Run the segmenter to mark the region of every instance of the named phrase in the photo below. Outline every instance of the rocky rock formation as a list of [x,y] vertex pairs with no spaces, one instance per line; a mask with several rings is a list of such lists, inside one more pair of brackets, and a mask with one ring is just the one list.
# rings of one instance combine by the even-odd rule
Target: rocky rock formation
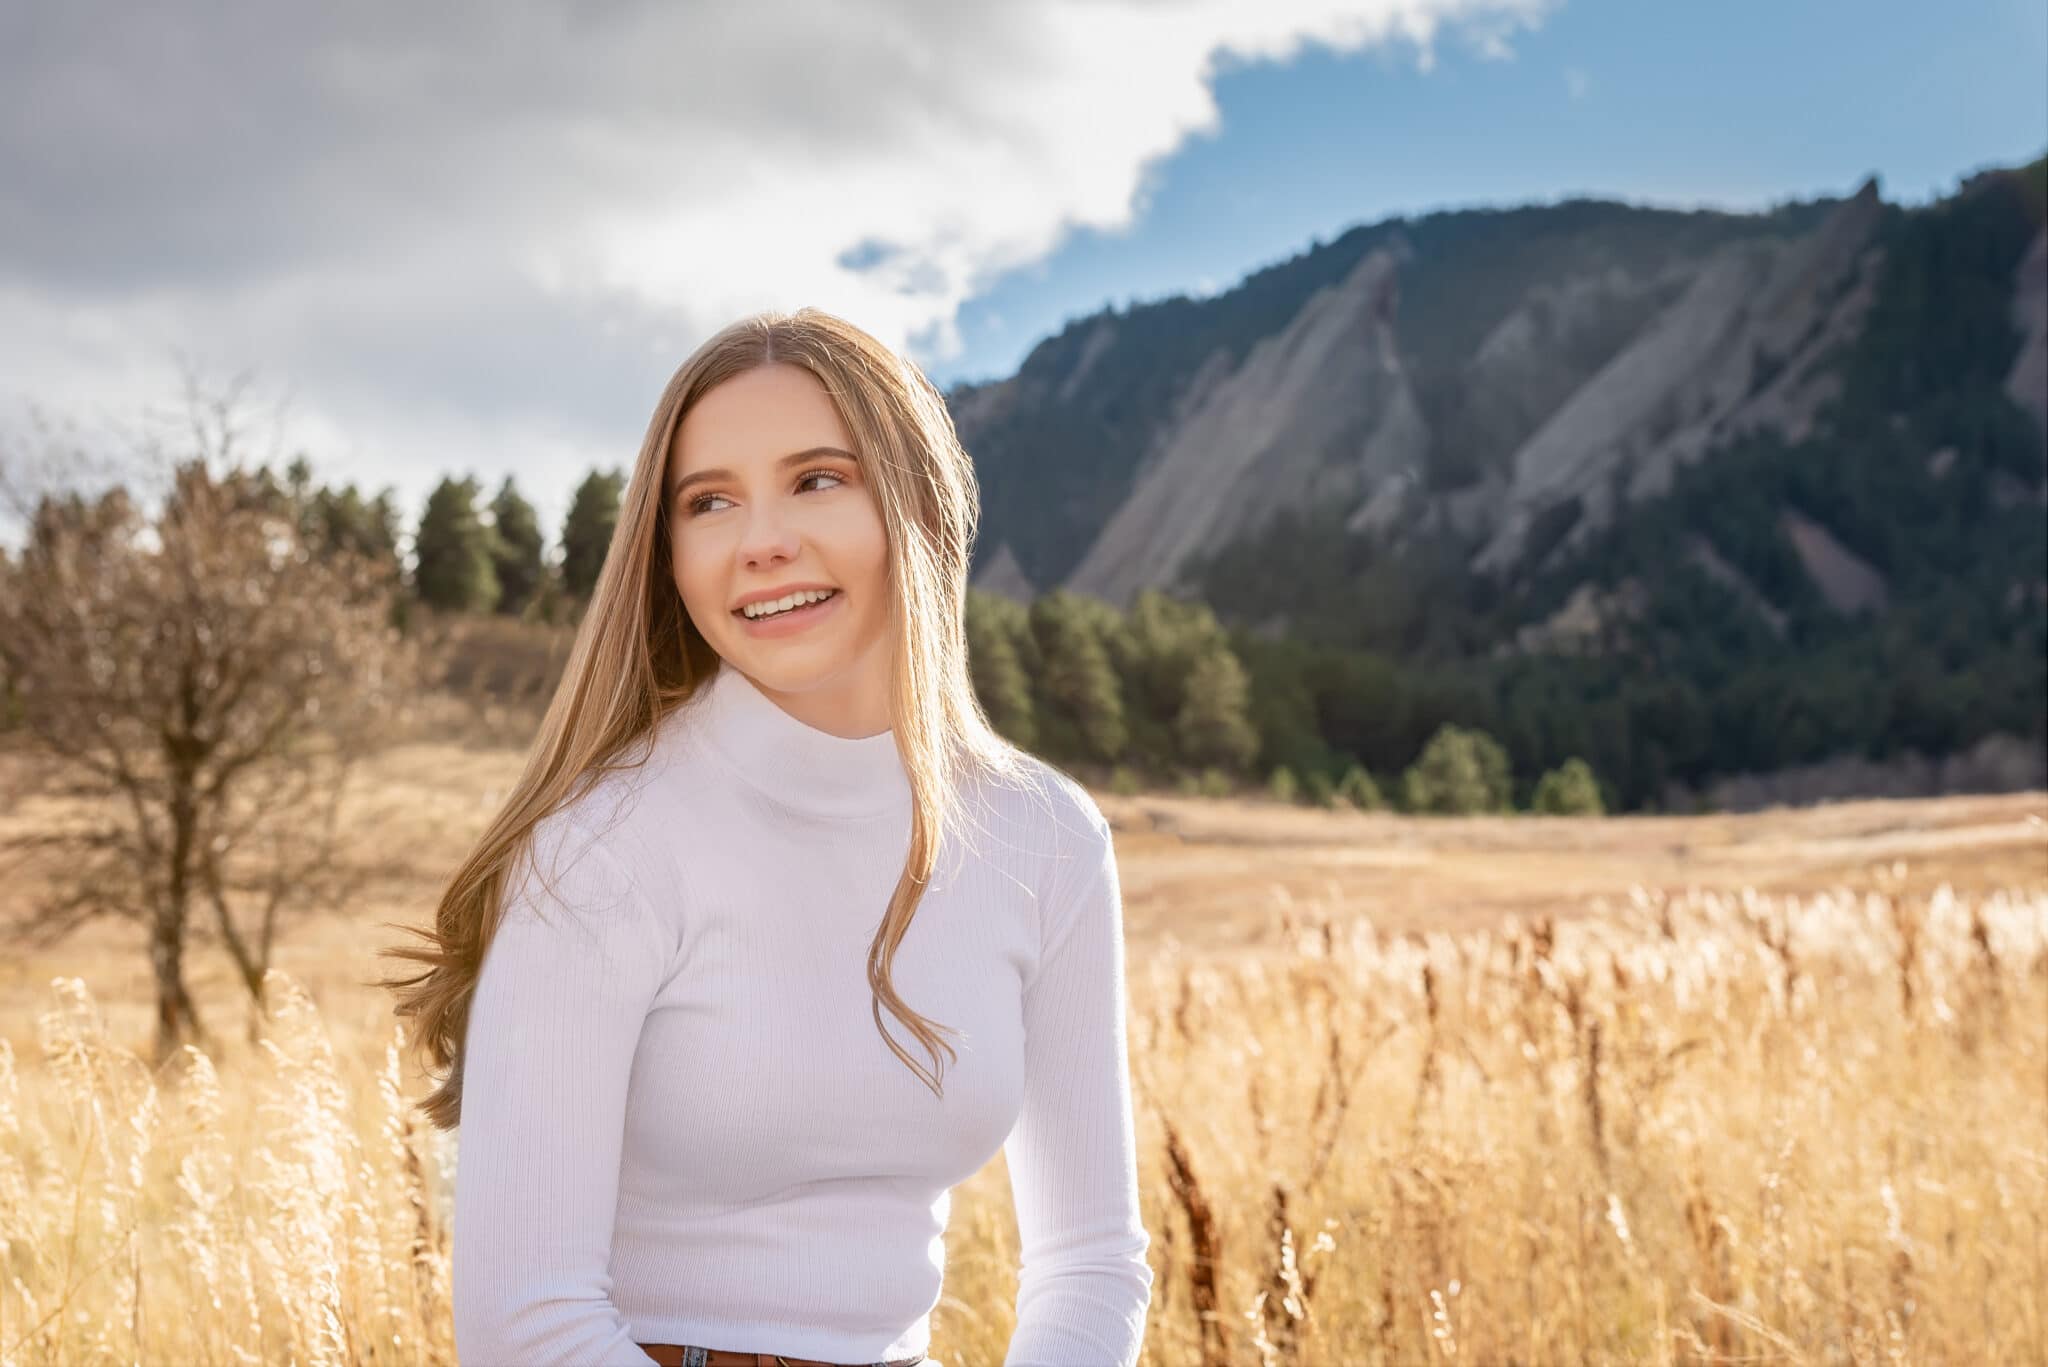
[[1870,564],[1841,544],[1825,527],[1788,507],[1780,512],[1780,524],[1808,574],[1832,609],[1846,616],[1868,611],[1881,614],[1887,605],[1888,595],[1884,577]]
[[1064,584],[1123,606],[1144,586],[1174,586],[1191,555],[1261,527],[1276,511],[1335,502],[1348,507],[1385,482],[1417,473],[1426,437],[1394,336],[1397,251],[1367,253],[1339,284],[1316,293],[1283,331],[1259,341],[1235,370],[1219,375],[1212,366],[1187,387],[1189,398],[1141,463],[1130,494]]
[[1531,527],[1546,509],[1576,497],[1581,513],[1560,547],[1569,548],[1612,520],[1617,492],[1630,501],[1667,490],[1677,464],[1696,460],[1713,441],[1767,427],[1797,441],[1834,388],[1833,377],[1814,372],[1814,365],[1834,344],[1853,336],[1870,301],[1878,256],[1866,250],[1883,211],[1874,182],[1867,182],[1811,236],[1790,242],[1759,240],[1733,243],[1706,261],[1680,299],[1652,322],[1639,339],[1581,388],[1512,458],[1509,488],[1492,519],[1497,529],[1471,560],[1474,570],[1497,574],[1520,565]]
[[2031,412],[2042,425],[2044,463],[2048,463],[2048,229],[2043,229],[2033,240],[2016,273],[2012,317],[2024,340],[2006,380],[2006,392],[2019,406]]

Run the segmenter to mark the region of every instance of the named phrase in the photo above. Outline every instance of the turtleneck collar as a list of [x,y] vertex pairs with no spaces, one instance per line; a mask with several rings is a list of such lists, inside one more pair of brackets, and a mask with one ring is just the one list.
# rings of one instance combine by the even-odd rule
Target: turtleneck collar
[[832,817],[880,815],[906,809],[910,800],[910,783],[897,751],[894,729],[851,740],[817,729],[787,712],[738,669],[723,661],[679,712],[689,714],[688,723],[726,766],[778,804],[804,814]]

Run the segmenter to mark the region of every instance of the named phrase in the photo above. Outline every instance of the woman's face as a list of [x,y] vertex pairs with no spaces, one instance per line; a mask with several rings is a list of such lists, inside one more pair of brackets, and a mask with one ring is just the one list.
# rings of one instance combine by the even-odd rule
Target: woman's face
[[[888,727],[888,547],[880,509],[853,453],[853,443],[823,385],[802,367],[777,362],[739,374],[703,394],[679,422],[669,454],[666,482],[676,586],[691,620],[719,655],[806,722],[836,734],[865,736]],[[833,591],[827,600],[782,615],[748,618],[741,607],[813,588]]]

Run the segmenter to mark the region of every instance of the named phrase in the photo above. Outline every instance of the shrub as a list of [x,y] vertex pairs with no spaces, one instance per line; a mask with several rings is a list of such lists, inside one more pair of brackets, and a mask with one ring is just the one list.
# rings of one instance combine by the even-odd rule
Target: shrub
[[1360,811],[1383,810],[1386,805],[1386,800],[1368,771],[1359,765],[1353,764],[1344,774],[1337,787],[1337,795]]
[[1532,810],[1543,813],[1569,815],[1603,815],[1604,811],[1597,780],[1589,765],[1581,758],[1574,756],[1540,778],[1531,800]]
[[1497,742],[1483,733],[1446,723],[1433,734],[1419,757],[1403,775],[1403,802],[1410,811],[1452,814],[1469,814],[1509,809],[1510,775],[1505,754]]

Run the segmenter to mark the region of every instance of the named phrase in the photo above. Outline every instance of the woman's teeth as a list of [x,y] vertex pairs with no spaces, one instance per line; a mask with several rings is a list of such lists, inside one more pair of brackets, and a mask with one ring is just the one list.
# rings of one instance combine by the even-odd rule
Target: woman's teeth
[[748,605],[740,611],[750,620],[760,620],[779,615],[783,612],[825,600],[836,594],[837,590],[807,591],[787,596],[781,599]]

